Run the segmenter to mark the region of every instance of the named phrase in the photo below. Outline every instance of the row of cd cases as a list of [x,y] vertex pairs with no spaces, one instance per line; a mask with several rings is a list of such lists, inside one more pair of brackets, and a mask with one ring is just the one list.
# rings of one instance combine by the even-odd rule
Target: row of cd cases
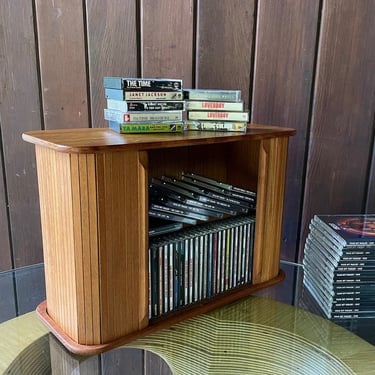
[[256,193],[252,191],[190,172],[181,172],[178,178],[165,176],[152,179],[149,186],[149,232],[150,236],[149,247],[149,294],[150,318],[173,311],[187,305],[206,299],[230,289],[251,282],[252,261],[255,221]]
[[155,317],[214,296],[225,291],[251,282],[255,223],[255,217],[250,215],[241,215],[188,228],[182,231],[161,236],[150,242],[149,253],[149,306],[150,318]]

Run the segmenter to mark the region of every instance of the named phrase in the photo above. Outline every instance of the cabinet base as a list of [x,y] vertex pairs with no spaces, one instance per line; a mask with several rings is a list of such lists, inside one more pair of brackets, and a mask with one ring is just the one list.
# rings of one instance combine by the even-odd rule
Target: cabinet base
[[160,317],[151,319],[148,326],[138,331],[133,332],[110,342],[100,344],[84,345],[77,342],[64,332],[59,325],[48,313],[47,304],[46,300],[42,302],[37,306],[36,313],[53,335],[72,353],[85,356],[98,354],[126,344],[142,336],[144,336],[161,329],[167,328],[172,325],[192,317],[212,310],[250,295],[258,291],[276,284],[284,280],[285,274],[281,269],[278,276],[266,282],[253,285],[245,285],[232,290],[227,291],[206,300],[198,302],[188,306],[164,315]]

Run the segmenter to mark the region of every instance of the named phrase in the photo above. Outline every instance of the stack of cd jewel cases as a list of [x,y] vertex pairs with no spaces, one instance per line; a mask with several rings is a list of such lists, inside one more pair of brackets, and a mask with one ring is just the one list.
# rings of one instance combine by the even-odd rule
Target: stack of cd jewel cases
[[375,215],[315,215],[309,224],[309,233],[305,244],[303,266],[304,264],[304,273],[303,284],[326,317],[333,320],[375,317]]

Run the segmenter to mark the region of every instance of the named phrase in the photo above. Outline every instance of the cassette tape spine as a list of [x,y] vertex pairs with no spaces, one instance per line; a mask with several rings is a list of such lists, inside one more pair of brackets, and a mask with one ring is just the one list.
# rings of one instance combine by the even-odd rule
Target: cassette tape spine
[[193,111],[189,110],[188,113],[188,120],[199,120],[230,121],[234,121],[249,122],[249,112],[247,111]]
[[117,111],[117,110],[104,109],[104,119],[110,121],[121,123],[130,122],[138,122],[161,121],[183,121],[182,111],[172,111],[166,112],[162,111],[154,112],[148,111],[150,112],[133,113]]
[[133,91],[145,90],[146,91],[158,91],[162,90],[171,91],[178,91],[182,90],[183,83],[181,79],[157,78],[135,78],[113,77],[104,77],[103,82],[105,88],[108,88]]
[[107,109],[130,113],[136,112],[153,111],[185,111],[185,101],[125,101],[121,100],[107,99]]
[[214,101],[226,101],[241,102],[241,90],[225,90],[203,89],[184,89],[184,98],[188,100]]
[[205,101],[191,100],[187,100],[186,103],[186,110],[190,111],[194,110],[198,110],[221,111],[240,111],[240,112],[244,110],[244,102],[242,101],[237,102],[213,101]]
[[180,101],[183,100],[183,91],[129,91],[118,89],[105,88],[105,96],[107,99],[122,100],[131,100],[135,101],[150,100],[156,101],[157,100],[167,101],[174,100]]
[[120,123],[112,121],[109,121],[109,128],[119,133],[124,133],[122,134],[131,133],[179,133],[183,132],[184,124],[183,122],[150,122],[146,123],[142,122],[138,123]]

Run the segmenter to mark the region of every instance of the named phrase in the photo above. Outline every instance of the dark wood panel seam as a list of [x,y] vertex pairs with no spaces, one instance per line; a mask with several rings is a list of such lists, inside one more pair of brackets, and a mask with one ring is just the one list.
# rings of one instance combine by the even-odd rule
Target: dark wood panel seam
[[254,105],[253,101],[254,87],[255,67],[256,45],[257,36],[258,14],[259,0],[255,0],[254,3],[253,17],[254,21],[253,23],[252,40],[251,56],[250,65],[250,69],[249,80],[250,78],[249,87],[249,98],[248,107],[250,112],[249,115],[252,123],[253,121],[253,105]]
[[45,130],[44,115],[43,101],[42,90],[41,75],[40,60],[38,35],[39,35],[37,23],[37,14],[35,1],[33,1],[32,4],[33,21],[34,35],[35,51],[36,67],[37,73],[36,71],[37,79],[38,89],[39,103],[40,111],[41,117],[40,115],[41,130]]
[[92,126],[93,120],[92,122],[91,100],[91,96],[90,75],[90,71],[88,41],[88,24],[87,15],[86,0],[82,0],[82,7],[83,23],[84,37],[85,55],[86,77],[87,102],[88,116],[88,127],[90,128],[94,127]]
[[374,172],[375,164],[375,110],[373,117],[372,134],[372,138],[367,169],[367,178],[365,186],[366,186],[365,190],[364,195],[363,209],[364,213],[372,213],[368,211],[371,210],[370,206],[371,202],[371,194],[374,194],[375,186],[371,186],[372,183],[375,184],[375,176]]
[[142,66],[142,36],[141,31],[142,33],[141,22],[141,0],[135,0],[135,10],[136,20],[135,25],[137,38],[136,39],[136,44],[137,52],[136,50],[137,60],[136,68],[137,70],[137,76],[139,77],[143,77]]
[[[304,160],[303,164],[301,193],[300,202],[304,202],[305,194],[307,171],[309,157],[310,145],[310,141],[312,125],[312,119],[314,110],[315,98],[315,91],[317,74],[317,70],[319,53],[321,37],[322,19],[323,5],[323,0],[320,0],[319,5],[317,21],[317,30],[315,46],[315,50],[313,66],[310,94],[310,98],[309,111],[307,121],[307,128],[306,135]],[[303,207],[301,207],[299,213],[298,224],[296,236],[297,240],[297,248],[295,254],[295,262],[297,263],[303,259],[303,253],[304,243],[301,243],[303,230],[302,226],[303,222]]]
[[142,349],[141,357],[142,365],[143,363],[142,370],[142,374],[139,375],[152,375],[147,373],[147,358],[146,358],[147,356],[144,349],[143,351]]
[[[0,141],[1,163],[1,167],[3,171],[3,181],[4,197],[4,201],[6,208],[7,228],[9,241],[9,245],[11,265],[12,269],[16,268],[15,267],[15,261],[14,256],[12,236],[10,227],[11,227],[10,213],[9,206],[9,202],[8,187],[7,183],[5,163],[4,144],[3,136],[2,131],[2,123],[0,117]],[[18,311],[18,307],[16,304],[16,311]],[[13,283],[15,283],[14,276],[13,278]]]
[[[2,128],[1,117],[0,120],[0,145],[1,151],[0,149],[1,155],[1,167],[3,171],[3,179],[4,195],[4,199],[6,207],[7,228],[9,243],[10,258],[11,264],[12,269],[15,269],[15,263],[12,238],[10,226],[11,221],[10,220],[10,215],[8,195],[8,188],[5,170],[5,161],[4,149],[3,145],[4,145],[2,133]],[[15,273],[13,271],[12,276],[13,293],[14,299],[14,305],[16,313],[18,316],[19,310],[18,295],[16,283]]]
[[199,30],[198,15],[199,3],[198,5],[199,0],[193,0],[193,24],[192,29],[193,33],[192,42],[192,63],[191,61],[192,66],[191,75],[192,73],[191,82],[193,83],[194,87],[191,88],[196,88],[197,86],[197,75],[196,73],[198,57],[198,39],[197,35]]

